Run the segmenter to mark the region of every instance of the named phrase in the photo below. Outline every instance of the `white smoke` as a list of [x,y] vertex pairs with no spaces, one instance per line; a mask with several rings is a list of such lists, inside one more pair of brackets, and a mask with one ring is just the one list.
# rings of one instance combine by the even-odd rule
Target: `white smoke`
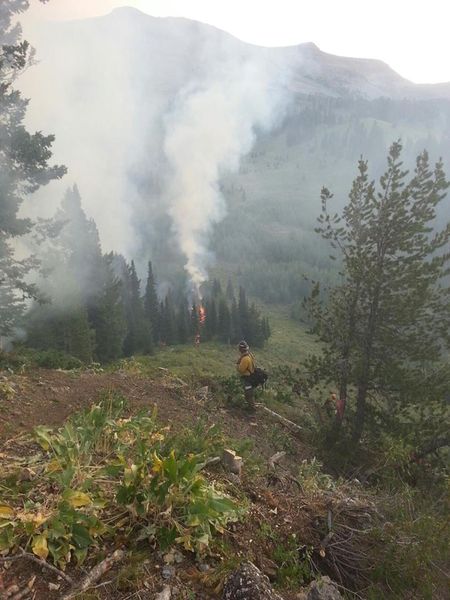
[[160,223],[168,226],[162,215],[169,215],[173,221],[174,241],[186,256],[186,268],[195,288],[203,281],[211,258],[208,254],[211,229],[226,213],[225,202],[218,189],[223,172],[238,170],[240,160],[251,148],[255,138],[255,129],[268,129],[283,112],[283,104],[290,96],[283,84],[289,76],[287,63],[278,52],[245,44],[212,27],[181,19],[156,19],[129,9],[123,9],[101,18],[82,21],[35,24],[26,34],[37,49],[40,62],[21,79],[21,89],[31,100],[27,113],[27,128],[56,134],[53,161],[68,165],[69,176],[44,188],[23,204],[23,217],[52,217],[68,186],[77,183],[81,193],[83,208],[98,226],[103,250],[120,252],[128,259],[134,258],[143,277],[149,257],[163,265],[168,253],[161,239]]
[[240,159],[250,151],[255,140],[255,129],[268,129],[282,110],[282,97],[279,92],[280,86],[274,86],[273,76],[269,66],[250,60],[241,64],[231,61],[220,71],[220,77],[203,83],[200,89],[191,87],[181,92],[175,108],[166,120],[167,135],[164,146],[165,153],[173,170],[173,181],[170,191],[170,214],[173,220],[173,229],[180,248],[186,257],[186,270],[196,291],[207,278],[209,236],[213,225],[223,218],[226,212],[225,201],[219,190],[219,181],[224,172],[235,172],[239,167]]

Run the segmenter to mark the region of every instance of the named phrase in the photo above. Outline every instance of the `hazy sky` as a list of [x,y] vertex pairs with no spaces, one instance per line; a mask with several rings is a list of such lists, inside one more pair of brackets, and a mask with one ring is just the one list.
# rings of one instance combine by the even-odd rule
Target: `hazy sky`
[[378,58],[384,60],[403,76],[415,82],[429,82],[450,81],[450,36],[448,28],[450,13],[450,0],[329,0],[50,0],[49,4],[39,6],[37,0],[31,0],[33,5],[32,11],[28,18],[61,19],[79,18],[108,13],[112,8],[125,5],[132,6],[154,16],[181,16],[212,24],[231,33],[244,41],[267,46],[290,45],[310,41],[315,42],[322,50],[339,55]]

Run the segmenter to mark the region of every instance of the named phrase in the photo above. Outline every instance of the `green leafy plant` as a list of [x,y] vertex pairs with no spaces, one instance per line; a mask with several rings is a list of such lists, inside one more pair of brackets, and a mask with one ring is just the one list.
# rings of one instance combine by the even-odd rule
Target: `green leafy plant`
[[294,588],[304,583],[309,582],[312,577],[312,570],[311,563],[312,549],[299,543],[296,535],[294,534],[283,540],[275,536],[276,545],[272,554],[272,558],[278,564],[277,577],[277,582],[280,586],[288,588]]
[[[204,444],[197,453],[176,451],[177,444],[167,428],[158,427],[155,414],[141,414],[128,418],[124,416],[125,400],[120,395],[106,394],[100,403],[72,417],[58,430],[42,427],[36,428],[35,437],[42,449],[41,454],[35,457],[33,465],[35,476],[24,484],[16,474],[9,472],[0,482],[0,550],[14,549],[19,546],[44,559],[50,558],[62,568],[73,559],[82,562],[98,545],[99,540],[115,539],[119,534],[136,541],[147,539],[165,549],[176,543],[200,554],[207,551],[214,534],[223,531],[229,521],[238,519],[243,510],[236,502],[202,475],[209,446]],[[184,440],[185,448],[191,438],[186,434]],[[211,431],[211,440],[219,433]],[[192,438],[198,441],[198,433]],[[17,470],[22,467],[19,460]]]
[[303,491],[311,493],[316,493],[320,491],[334,490],[336,488],[336,484],[331,476],[323,472],[323,466],[321,462],[314,457],[312,460],[303,460],[300,465],[298,478],[302,485]]

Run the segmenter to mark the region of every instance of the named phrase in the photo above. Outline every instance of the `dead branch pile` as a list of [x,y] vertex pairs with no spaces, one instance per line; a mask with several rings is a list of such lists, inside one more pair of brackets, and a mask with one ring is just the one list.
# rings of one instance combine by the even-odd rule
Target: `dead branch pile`
[[322,506],[315,519],[316,533],[321,536],[318,551],[318,570],[328,572],[332,578],[341,584],[355,589],[360,588],[369,580],[368,573],[374,567],[372,550],[375,543],[374,532],[381,522],[381,517],[374,503],[366,495],[355,496],[355,490],[345,486],[337,490],[324,494]]

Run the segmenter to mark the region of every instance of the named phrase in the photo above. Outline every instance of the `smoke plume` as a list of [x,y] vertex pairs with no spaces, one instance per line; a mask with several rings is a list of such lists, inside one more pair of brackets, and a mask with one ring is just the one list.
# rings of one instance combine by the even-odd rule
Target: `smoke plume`
[[160,279],[172,277],[184,254],[186,270],[195,290],[205,280],[207,267],[212,260],[208,250],[212,228],[226,213],[225,201],[219,189],[222,174],[238,170],[240,160],[251,148],[258,130],[269,129],[281,114],[287,97],[280,72],[286,73],[267,50],[250,46],[215,28],[183,19],[156,19],[130,9],[122,9],[99,19],[42,24],[31,30],[30,41],[36,46],[39,64],[28,72],[22,80],[23,93],[32,99],[27,114],[27,126],[55,134],[54,160],[68,166],[69,174],[62,182],[55,182],[24,204],[24,216],[52,216],[68,186],[77,183],[81,193],[83,208],[98,226],[103,250],[120,252],[128,259],[134,258],[141,275],[149,258],[154,260]]
[[207,278],[208,254],[208,242],[213,225],[224,217],[226,210],[225,201],[219,190],[219,180],[223,173],[237,171],[242,156],[249,152],[254,142],[256,129],[264,129],[270,127],[281,108],[281,98],[271,85],[271,75],[267,68],[252,61],[237,65],[230,61],[221,72],[221,78],[205,83],[198,89],[190,87],[181,92],[175,108],[166,119],[166,135],[164,149],[172,170],[172,181],[169,192],[170,204],[169,212],[173,220],[173,229],[181,250],[186,258],[186,269],[194,288],[197,292],[199,287]]

